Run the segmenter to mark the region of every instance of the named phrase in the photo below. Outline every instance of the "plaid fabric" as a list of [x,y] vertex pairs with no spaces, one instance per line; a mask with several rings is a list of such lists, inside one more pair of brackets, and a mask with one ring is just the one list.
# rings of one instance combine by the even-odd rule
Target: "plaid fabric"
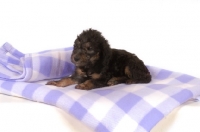
[[23,82],[19,82],[0,80],[0,93],[21,97],[31,100],[48,104],[58,107],[69,113],[88,126],[96,132],[148,132],[163,118],[179,105],[200,95],[200,79],[196,78],[192,76],[167,70],[154,67],[148,65],[148,68],[151,73],[153,79],[152,79],[151,83],[145,84],[135,84],[129,85],[121,84],[114,86],[91,90],[87,91],[74,89],[75,85],[69,86],[65,88],[58,88],[54,86],[50,86],[44,85],[46,81],[38,81],[33,83]]
[[58,78],[70,75],[74,69],[74,65],[71,63],[70,58],[72,48],[66,48],[54,50],[50,50],[37,53],[28,54],[24,54],[19,51],[13,47],[13,46],[8,43],[5,43],[0,49],[0,79],[2,80],[23,81],[30,82],[47,79],[54,78]]

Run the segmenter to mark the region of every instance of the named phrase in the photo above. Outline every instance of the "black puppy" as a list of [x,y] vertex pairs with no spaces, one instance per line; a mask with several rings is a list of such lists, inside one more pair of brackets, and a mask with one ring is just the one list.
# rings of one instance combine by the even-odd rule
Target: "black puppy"
[[115,49],[111,49],[109,45],[107,40],[103,37],[99,31],[91,29],[84,31],[78,36],[74,43],[74,48],[71,56],[71,60],[76,67],[76,69],[73,74],[69,77],[64,78],[58,81],[51,81],[46,84],[49,85],[54,85],[60,87],[64,87],[69,85],[76,84],[75,88],[80,89],[88,90],[101,87],[119,84],[120,83],[132,84],[139,83],[148,83],[151,81],[151,77],[150,73],[142,61],[134,54],[132,54],[124,50]]

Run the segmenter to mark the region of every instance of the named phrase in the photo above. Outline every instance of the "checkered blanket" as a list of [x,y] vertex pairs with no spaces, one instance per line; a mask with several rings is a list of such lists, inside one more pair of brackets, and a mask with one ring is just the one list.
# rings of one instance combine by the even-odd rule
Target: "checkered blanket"
[[71,75],[74,69],[74,65],[71,63],[70,58],[72,47],[68,48],[59,49],[53,50],[49,50],[37,53],[28,54],[24,54],[19,51],[13,47],[13,46],[8,43],[5,43],[0,49],[0,78],[1,80],[20,81],[32,82],[47,79],[58,78]]
[[[51,72],[54,65],[44,58],[59,59],[50,62],[63,61],[67,58],[65,62],[56,65],[56,69],[62,67],[62,70],[68,75],[73,71],[73,67],[69,61],[70,51],[69,49],[47,51],[34,54],[25,55],[15,49],[10,44],[6,44],[2,47],[9,47],[9,49],[5,49],[1,48],[1,53],[0,55],[2,59],[0,65],[1,68],[0,73],[1,80],[0,81],[0,93],[21,97],[31,100],[46,103],[60,108],[69,113],[88,126],[96,132],[148,132],[163,118],[171,112],[174,108],[187,101],[195,98],[200,95],[200,79],[196,78],[192,76],[171,71],[150,66],[147,67],[151,73],[152,77],[151,83],[145,84],[135,84],[129,85],[121,84],[113,86],[96,89],[88,91],[74,89],[75,84],[64,88],[58,88],[54,86],[49,86],[45,85],[45,81],[37,81],[38,80],[48,79],[51,77],[55,78],[63,76],[65,73],[53,75],[53,74],[58,72]],[[27,61],[31,61],[32,65],[26,65]],[[23,82],[21,81],[35,81],[37,82]],[[10,52],[8,56],[5,52]],[[64,54],[56,53],[58,52],[62,52]],[[16,62],[11,59],[18,60]],[[50,71],[44,71],[49,69]],[[9,59],[12,55],[13,57]]]

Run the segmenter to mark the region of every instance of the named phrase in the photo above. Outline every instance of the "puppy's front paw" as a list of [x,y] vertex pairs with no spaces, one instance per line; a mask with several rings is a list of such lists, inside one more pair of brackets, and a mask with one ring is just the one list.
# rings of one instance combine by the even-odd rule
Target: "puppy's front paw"
[[50,81],[45,84],[47,85],[55,85],[56,86],[57,85],[57,81]]
[[82,83],[75,86],[76,89],[87,90],[91,90],[93,88],[89,88],[86,84]]
[[86,90],[87,89],[86,86],[87,85],[85,85],[82,83],[75,86],[76,89]]
[[53,85],[59,87],[65,87],[66,85],[60,81],[50,81],[45,84],[47,85]]
[[113,80],[109,80],[107,84],[109,86],[117,85],[119,83],[117,81]]
[[117,78],[114,77],[110,79],[107,83],[108,86],[111,86],[119,84],[118,83]]
[[71,79],[72,78],[64,78],[58,81],[51,81],[47,82],[46,86],[47,85],[53,85],[59,87],[64,87],[77,83],[76,81]]
[[90,81],[92,80],[88,80],[83,83],[79,84],[74,87],[77,89],[86,90],[90,90],[94,88],[94,86],[92,82]]

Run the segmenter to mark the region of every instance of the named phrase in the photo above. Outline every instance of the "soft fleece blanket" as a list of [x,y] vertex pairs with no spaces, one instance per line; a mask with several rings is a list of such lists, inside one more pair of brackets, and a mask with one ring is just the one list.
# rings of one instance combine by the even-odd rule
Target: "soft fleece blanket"
[[114,86],[101,88],[88,91],[74,89],[74,85],[63,88],[59,88],[54,86],[49,86],[45,85],[45,81],[38,81],[43,79],[58,78],[69,75],[73,72],[74,67],[70,60],[70,55],[73,48],[68,48],[56,50],[52,50],[30,54],[24,54],[20,52],[7,43],[6,43],[1,47],[0,56],[1,59],[0,64],[0,93],[21,97],[31,100],[41,102],[59,107],[72,115],[96,132],[148,132],[163,118],[167,115],[175,108],[181,104],[200,95],[200,79],[196,78],[192,76],[163,69],[150,66],[148,66],[152,76],[152,80],[151,83],[145,84],[136,84],[128,85],[122,84]]

